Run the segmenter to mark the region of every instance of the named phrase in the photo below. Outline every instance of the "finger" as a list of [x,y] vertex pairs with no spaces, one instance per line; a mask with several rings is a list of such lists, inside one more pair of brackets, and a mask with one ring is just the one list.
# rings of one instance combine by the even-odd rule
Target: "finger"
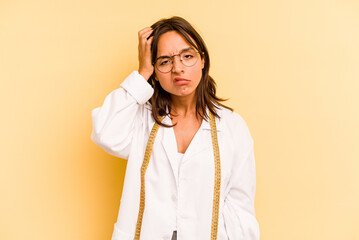
[[153,36],[151,36],[151,38],[150,36],[146,42],[147,46],[150,45],[151,45],[151,44],[153,40]]
[[144,31],[151,29],[153,29],[149,26],[147,27],[146,27],[140,30],[139,32]]
[[139,36],[143,36],[141,37],[151,34],[153,31],[153,29],[150,29],[146,31],[140,33]]
[[150,32],[143,33],[140,37],[141,39],[145,41],[149,39],[148,38],[152,33],[154,31],[148,31]]
[[141,36],[145,33],[149,31],[150,31],[154,30],[150,27],[147,27],[143,29],[138,32],[138,36]]
[[[146,38],[148,37],[144,37],[144,38],[139,41],[141,41],[141,45],[144,46],[145,46],[147,42],[150,37]],[[152,37],[152,36],[151,35],[151,37]]]
[[147,41],[145,45],[145,49],[143,55],[144,53],[143,57],[144,56],[150,57],[152,55],[151,50],[151,48],[152,38],[153,40],[152,36],[151,39]]
[[152,34],[153,32],[153,30],[152,30],[150,31],[149,31],[143,34],[142,36],[146,37],[146,38]]
[[150,27],[146,27],[138,31],[140,33],[146,31],[153,28]]

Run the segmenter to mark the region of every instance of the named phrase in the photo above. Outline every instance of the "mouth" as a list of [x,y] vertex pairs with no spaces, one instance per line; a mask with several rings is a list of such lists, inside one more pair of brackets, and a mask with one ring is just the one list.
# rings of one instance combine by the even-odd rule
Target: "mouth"
[[178,77],[177,76],[174,80],[174,84],[177,86],[188,84],[190,81],[190,80]]

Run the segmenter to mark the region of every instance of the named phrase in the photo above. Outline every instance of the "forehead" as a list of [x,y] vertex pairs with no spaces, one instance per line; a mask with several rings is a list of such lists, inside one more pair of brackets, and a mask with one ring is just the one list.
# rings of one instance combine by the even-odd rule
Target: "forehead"
[[[184,36],[175,31],[170,31],[163,34],[159,37],[159,40],[157,46],[157,56],[167,55],[171,55],[179,53],[182,50],[189,47],[193,46],[186,40]],[[193,42],[195,42],[191,37],[190,37]]]

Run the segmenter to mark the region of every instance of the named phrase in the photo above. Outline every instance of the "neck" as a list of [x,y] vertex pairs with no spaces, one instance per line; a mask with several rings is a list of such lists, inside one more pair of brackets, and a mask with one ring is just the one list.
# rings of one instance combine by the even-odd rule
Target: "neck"
[[172,95],[171,98],[171,112],[172,112],[177,115],[178,114],[182,116],[186,116],[187,114],[191,114],[196,113],[196,97],[194,93],[193,95],[187,96],[178,96]]

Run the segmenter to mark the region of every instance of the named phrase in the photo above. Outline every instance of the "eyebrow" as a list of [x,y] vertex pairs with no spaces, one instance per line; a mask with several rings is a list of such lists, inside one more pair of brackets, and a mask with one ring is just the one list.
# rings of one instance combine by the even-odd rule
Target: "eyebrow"
[[[193,49],[193,47],[187,47],[189,48],[185,48],[180,51],[180,53],[186,50]],[[158,59],[167,57],[171,57],[167,55],[163,55],[156,58]]]

